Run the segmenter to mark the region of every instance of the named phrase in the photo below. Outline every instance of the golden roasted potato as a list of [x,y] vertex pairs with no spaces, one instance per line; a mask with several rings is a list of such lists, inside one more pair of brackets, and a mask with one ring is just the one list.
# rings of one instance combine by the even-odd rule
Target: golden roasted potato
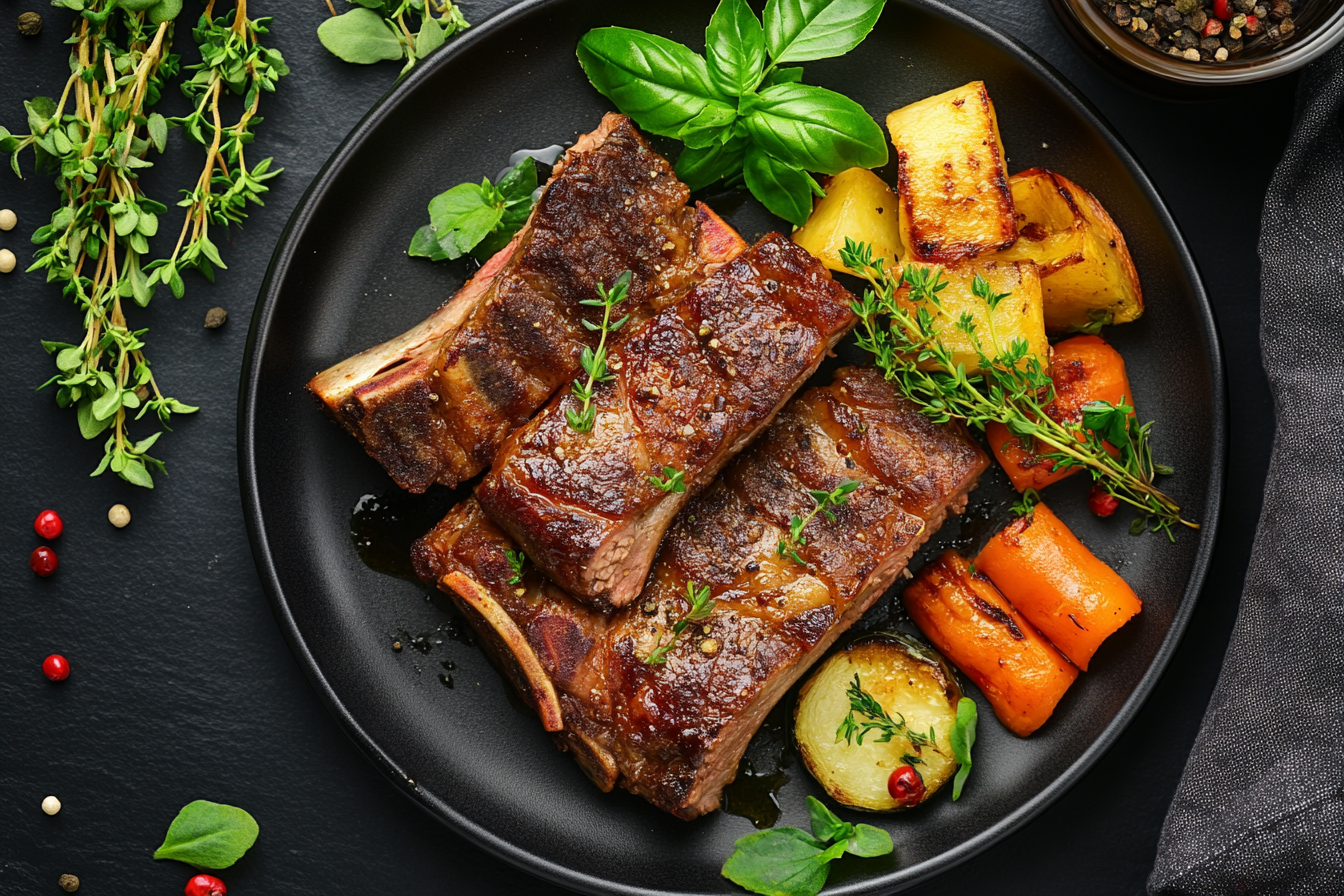
[[1099,319],[1118,324],[1134,320],[1143,313],[1143,297],[1137,274],[1122,233],[1101,204],[1091,194],[1063,176],[1043,169],[1030,169],[1009,179],[1018,216],[1019,238],[1016,244],[996,256],[1008,260],[1029,260],[1035,262],[1041,272],[1046,329],[1053,333],[1079,329]]
[[891,112],[886,123],[897,152],[901,239],[912,261],[951,263],[1007,248],[1017,240],[1018,229],[994,107],[983,82],[977,81]]
[[[1018,339],[1025,339],[1030,353],[1038,358],[1042,370],[1047,369],[1049,349],[1043,315],[1041,278],[1032,262],[1004,262],[996,258],[971,261],[939,268],[948,285],[937,294],[939,304],[929,306],[941,342],[951,352],[953,365],[964,364],[968,373],[978,372],[981,367],[972,336],[958,326],[963,314],[969,313],[974,324],[974,336],[990,358],[1003,353]],[[983,277],[995,294],[1009,293],[992,311],[986,300],[976,295],[973,288],[976,275]],[[898,300],[910,303],[909,286],[903,286],[897,296]],[[939,365],[934,359],[919,363],[926,369],[936,369]]]
[[[952,672],[937,652],[904,635],[882,634],[862,638],[826,661],[802,687],[795,712],[795,736],[805,766],[831,797],[846,806],[874,811],[894,811],[911,805],[894,799],[888,785],[892,775],[910,764],[906,756],[915,756],[921,761],[913,766],[923,783],[918,802],[925,800],[951,778],[957,768],[948,736],[955,722],[961,691]],[[890,721],[900,724],[885,743],[880,728],[846,739],[842,727],[851,712],[851,693],[856,677],[863,691],[874,697]],[[853,720],[861,728],[871,717],[855,711]]]
[[899,204],[895,194],[887,183],[870,170],[852,167],[834,176],[826,186],[826,195],[817,201],[805,224],[792,235],[794,241],[819,259],[833,271],[855,274],[841,263],[840,254],[847,237],[871,245],[873,258],[887,258],[887,269],[893,271],[903,253],[899,228]]

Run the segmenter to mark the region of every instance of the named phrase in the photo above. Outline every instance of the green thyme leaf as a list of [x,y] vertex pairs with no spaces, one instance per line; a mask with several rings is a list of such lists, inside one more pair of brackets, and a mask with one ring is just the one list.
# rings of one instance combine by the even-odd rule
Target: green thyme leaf
[[199,869],[218,870],[230,867],[250,849],[257,839],[259,828],[252,816],[240,808],[197,799],[183,807],[168,829],[163,843],[154,853],[154,859],[170,859],[182,861]]

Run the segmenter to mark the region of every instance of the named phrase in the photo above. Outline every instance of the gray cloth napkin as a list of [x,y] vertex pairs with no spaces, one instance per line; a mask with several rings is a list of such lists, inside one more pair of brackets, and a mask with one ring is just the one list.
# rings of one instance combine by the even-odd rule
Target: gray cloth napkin
[[1305,71],[1299,88],[1296,125],[1268,191],[1261,224],[1262,300],[1261,351],[1275,401],[1277,428],[1264,502],[1237,621],[1217,685],[1163,828],[1156,863],[1147,885],[1152,896],[1258,894],[1285,896],[1344,895],[1344,514],[1344,47],[1340,47]]

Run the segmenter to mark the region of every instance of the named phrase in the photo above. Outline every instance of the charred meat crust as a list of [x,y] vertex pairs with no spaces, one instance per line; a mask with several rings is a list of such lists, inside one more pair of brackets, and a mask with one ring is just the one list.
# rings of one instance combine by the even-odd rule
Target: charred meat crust
[[[418,570],[463,603],[453,584],[467,581],[494,600],[527,640],[526,646],[487,637],[490,648],[534,653],[557,693],[564,725],[556,737],[604,791],[618,784],[687,820],[715,809],[752,735],[783,694],[888,587],[920,544],[936,530],[948,512],[959,512],[988,460],[960,428],[929,422],[872,369],[845,368],[828,387],[812,389],[790,402],[763,435],[678,515],[638,601],[607,617],[572,599],[535,570],[511,586],[504,552],[515,544],[484,519],[474,499],[459,506],[416,546]],[[860,483],[833,523],[816,519],[807,527],[802,566],[775,551],[791,517],[811,507],[808,489],[832,489],[847,478]],[[686,582],[710,587],[717,606],[709,619],[686,630],[662,666],[643,662],[686,610]]]
[[[609,355],[613,379],[596,388],[596,424],[590,433],[575,431],[566,416],[581,409],[573,394],[563,393],[507,441],[476,493],[486,512],[519,543],[530,559],[571,595],[607,610],[622,607],[639,594],[663,534],[682,506],[763,428],[854,322],[850,296],[815,259],[784,237],[770,234],[640,326],[620,332]],[[666,467],[683,473],[685,492],[663,492],[650,478],[664,478]]]
[[405,334],[322,372],[308,384],[327,409],[405,489],[421,493],[436,481],[452,488],[488,467],[503,440],[579,370],[579,353],[595,339],[582,321],[593,312],[579,302],[592,297],[597,283],[610,283],[626,269],[634,274],[623,310],[643,317],[746,247],[735,232],[703,205],[687,206],[689,191],[625,116],[608,114],[596,131],[581,138],[557,167],[528,221],[517,237],[427,321]]

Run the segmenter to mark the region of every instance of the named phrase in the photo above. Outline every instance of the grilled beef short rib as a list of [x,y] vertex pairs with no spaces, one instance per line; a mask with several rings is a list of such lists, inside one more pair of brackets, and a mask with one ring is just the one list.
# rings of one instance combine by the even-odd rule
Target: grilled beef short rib
[[[412,550],[418,573],[454,597],[504,670],[556,737],[603,791],[618,784],[686,820],[716,809],[751,737],[783,694],[888,587],[920,544],[938,528],[949,511],[959,513],[988,460],[959,428],[929,422],[872,369],[845,368],[828,387],[811,389],[787,404],[764,434],[676,517],[639,600],[608,616],[576,601],[532,568],[517,583],[506,553],[517,545],[487,518],[474,498],[458,506]],[[811,489],[832,490],[847,479],[860,483],[831,522],[820,516],[806,526],[801,565],[776,550],[793,517],[812,509]],[[709,618],[686,629],[662,665],[644,662],[687,610],[686,583],[710,587],[717,604]]]
[[437,481],[452,488],[488,467],[505,438],[578,373],[580,351],[596,338],[582,323],[594,310],[579,303],[593,297],[597,283],[611,283],[626,269],[634,274],[622,311],[645,317],[746,247],[736,233],[703,205],[687,206],[689,191],[625,116],[608,113],[597,130],[580,138],[558,165],[523,230],[434,315],[407,333],[355,356],[317,375],[308,385],[338,422],[351,432],[402,488],[419,493]]
[[[611,380],[596,386],[596,422],[591,432],[579,432],[566,421],[582,404],[570,393],[557,394],[545,409],[508,439],[475,494],[486,513],[520,545],[532,562],[575,598],[605,610],[622,607],[639,595],[663,535],[681,507],[762,430],[854,322],[850,295],[813,256],[779,234],[768,235],[645,322],[619,330],[610,353]],[[655,481],[681,474],[685,490],[663,490]]]

